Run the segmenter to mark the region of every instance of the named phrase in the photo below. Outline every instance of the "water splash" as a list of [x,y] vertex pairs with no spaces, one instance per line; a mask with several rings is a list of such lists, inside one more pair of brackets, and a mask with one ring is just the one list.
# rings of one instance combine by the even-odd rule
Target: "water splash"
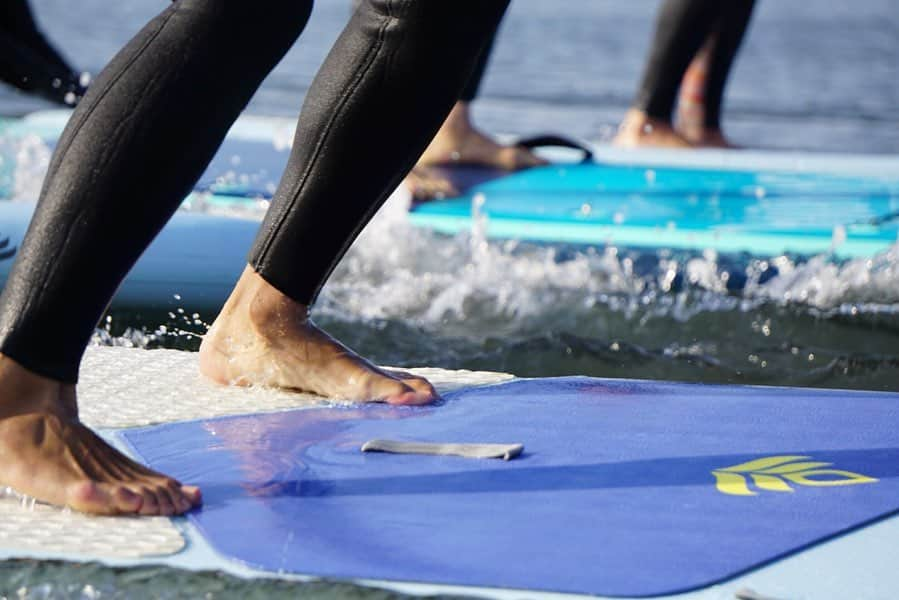
[[12,157],[13,166],[11,180],[10,199],[16,201],[33,201],[38,198],[43,180],[48,168],[52,154],[50,147],[37,135],[28,135],[20,138],[6,139],[5,144],[11,147],[2,149],[2,153]]
[[34,511],[37,502],[36,498],[30,496],[19,492],[11,487],[5,486],[7,487],[0,487],[0,500],[4,499],[11,499],[18,502],[19,506],[24,510],[29,511]]

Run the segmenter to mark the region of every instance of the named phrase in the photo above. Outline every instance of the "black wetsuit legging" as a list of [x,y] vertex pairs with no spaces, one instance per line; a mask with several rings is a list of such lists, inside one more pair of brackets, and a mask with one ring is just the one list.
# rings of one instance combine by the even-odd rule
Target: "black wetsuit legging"
[[647,113],[650,117],[670,121],[683,76],[693,58],[711,34],[717,35],[707,72],[704,125],[711,129],[720,128],[720,110],[727,77],[748,25],[754,5],[754,0],[666,0],[661,6],[658,14],[654,39],[634,106]]
[[84,93],[84,88],[79,81],[79,76],[50,44],[38,29],[28,4],[27,0],[1,0],[0,5],[0,80],[30,93],[35,93],[55,102],[74,105]]
[[472,102],[476,97],[488,63],[491,55],[497,31],[495,29],[491,34],[489,39],[480,54],[473,69],[466,82],[459,96],[459,100],[466,102]]
[[[486,42],[472,71],[459,95],[459,100],[467,102],[473,101],[477,96],[481,82],[485,73],[497,32],[496,28],[490,36],[489,40]],[[353,9],[357,10],[364,0],[353,0],[352,5]],[[497,22],[497,29],[499,24]]]
[[[51,162],[35,215],[0,300],[0,350],[34,372],[65,382],[75,382],[82,352],[111,296],[132,265],[189,192],[254,91],[303,30],[312,0],[178,0],[154,19],[122,49],[97,78],[67,124]],[[354,14],[312,84],[302,110],[291,157],[249,257],[250,264],[266,281],[299,303],[310,304],[339,259],[382,202],[416,161],[458,97],[479,55],[505,10],[507,0],[367,0]]]

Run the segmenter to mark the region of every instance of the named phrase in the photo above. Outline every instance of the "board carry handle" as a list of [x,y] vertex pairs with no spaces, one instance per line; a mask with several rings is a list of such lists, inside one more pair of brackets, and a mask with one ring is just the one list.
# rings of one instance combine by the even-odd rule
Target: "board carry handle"
[[583,156],[580,162],[584,163],[591,162],[594,156],[593,152],[587,145],[563,136],[554,134],[543,134],[520,139],[514,145],[530,150],[538,148],[554,147],[572,149],[582,152]]

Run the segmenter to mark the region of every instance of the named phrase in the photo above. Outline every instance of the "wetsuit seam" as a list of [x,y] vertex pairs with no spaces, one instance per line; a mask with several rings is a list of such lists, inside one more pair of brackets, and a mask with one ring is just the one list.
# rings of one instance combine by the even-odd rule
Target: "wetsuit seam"
[[382,48],[386,30],[393,18],[388,2],[385,4],[387,15],[378,31],[378,35],[374,45],[367,53],[365,61],[358,72],[349,91],[343,94],[336,109],[332,114],[323,132],[317,141],[308,165],[302,174],[296,192],[292,194],[284,209],[279,214],[276,221],[271,227],[254,266],[264,269],[272,246],[280,233],[299,197],[303,193],[331,131],[342,113],[348,101],[355,93],[370,70]]
[[[86,113],[76,126],[77,128],[70,137],[70,143],[60,152],[66,152],[73,142],[75,137],[80,133],[85,122],[94,113],[101,101],[128,71],[133,64],[140,58],[149,46],[163,30],[174,15],[174,11],[165,20],[160,27],[143,46],[141,46],[131,60],[124,66],[122,70],[101,93],[102,94]],[[84,205],[76,214],[76,218],[71,221],[61,248],[61,252],[65,252],[65,247],[69,244],[75,225],[91,205]],[[59,265],[59,261],[55,261],[38,293],[42,295]]]
[[[363,212],[363,216],[352,229],[350,234],[342,244],[334,260],[329,263],[328,268],[324,276],[317,284],[312,293],[309,301],[310,305],[317,297],[344,255],[352,245],[360,233],[366,226],[372,217],[379,209],[386,192],[382,192],[380,197],[374,202]],[[396,50],[387,57],[387,66],[389,67]],[[385,5],[389,16],[392,17],[389,1]],[[402,30],[397,46],[401,44],[403,40]],[[408,1],[405,8],[408,10]]]
[[[128,61],[121,71],[100,93],[98,98],[79,120],[76,124],[67,144],[63,147],[56,148],[59,156],[68,151],[75,139],[80,133],[87,120],[95,111],[100,102],[120,80],[130,68],[143,54],[152,42],[158,37],[174,15],[174,11],[168,15],[157,30],[137,51],[133,57]],[[18,328],[26,314],[30,311],[32,306],[42,297],[59,266],[59,260],[53,260],[49,271],[35,292],[30,293],[22,308],[8,331]],[[60,252],[53,256],[57,257],[64,252],[70,241],[76,225],[90,206],[86,205],[79,209],[69,223],[64,240],[60,248]],[[55,176],[55,172],[51,176]]]
[[63,147],[59,147],[55,150],[59,156],[68,151],[75,138],[80,132],[88,118],[93,114],[100,103],[120,79],[127,73],[130,68],[143,54],[149,46],[161,33],[175,13],[174,9],[165,19],[155,33],[139,48],[135,54],[126,64],[113,80],[109,82],[101,92],[98,98],[79,120],[74,126],[74,131],[69,137],[68,143]]

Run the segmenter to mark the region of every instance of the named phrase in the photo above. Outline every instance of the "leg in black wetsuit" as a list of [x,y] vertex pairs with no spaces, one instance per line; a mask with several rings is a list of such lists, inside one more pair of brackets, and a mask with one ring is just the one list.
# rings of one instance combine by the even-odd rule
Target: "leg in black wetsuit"
[[0,5],[0,80],[29,93],[34,93],[54,102],[66,105],[74,105],[84,95],[85,89],[80,80],[80,75],[71,68],[38,29],[28,4],[26,0],[4,0]]
[[[36,212],[0,302],[0,485],[10,485],[44,500],[93,512],[177,513],[198,501],[197,492],[137,466],[101,441],[77,421],[74,384],[82,351],[116,286],[188,192],[260,82],[289,47],[307,20],[311,2],[179,0],[144,28],[101,73],[70,120],[54,155]],[[317,329],[307,318],[308,306],[352,240],[415,161],[455,101],[480,50],[502,15],[506,0],[369,0],[357,11],[329,55],[306,98],[291,159],[251,256],[251,263],[205,343],[200,362],[211,377],[238,382],[250,381],[360,399],[407,403],[429,402],[436,396],[427,381],[378,370]],[[270,380],[257,380],[256,367]],[[243,369],[236,376],[225,368]]]
[[724,91],[734,60],[747,30],[755,4],[754,0],[738,0],[727,3],[714,27],[712,34],[690,65],[683,79],[678,100],[678,131],[692,143],[704,146],[730,147],[723,135],[721,124],[721,113]]
[[711,36],[715,37],[708,73],[707,88],[708,117],[717,122],[720,116],[720,105],[727,76],[751,15],[754,0],[666,0],[659,10],[653,42],[636,98],[617,141],[623,145],[640,145],[644,143],[675,146],[689,144],[674,132],[671,124],[674,107],[685,73],[702,46]]

